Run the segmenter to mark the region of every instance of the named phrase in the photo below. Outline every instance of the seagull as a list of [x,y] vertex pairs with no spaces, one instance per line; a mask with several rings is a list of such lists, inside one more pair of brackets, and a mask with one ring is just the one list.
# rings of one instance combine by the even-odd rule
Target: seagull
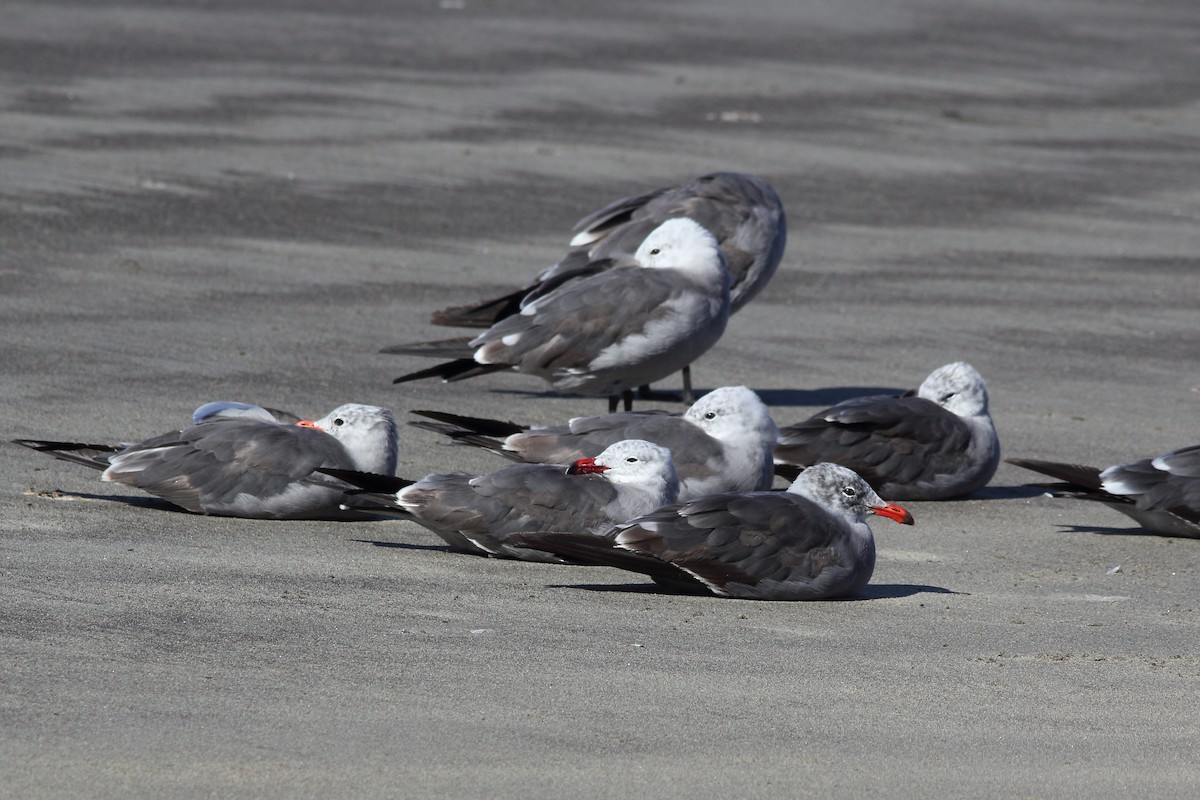
[[1056,495],[1100,502],[1132,518],[1147,530],[1168,535],[1200,538],[1200,445],[1194,445],[1130,463],[1111,466],[1103,470],[1089,466],[1022,459],[1006,459],[1008,463],[1055,478],[1064,483],[1038,486],[1049,489]]
[[875,542],[865,516],[876,514],[910,526],[914,520],[906,509],[882,500],[860,476],[845,467],[823,462],[806,468],[785,492],[727,493],[664,507],[648,515],[619,524],[602,537],[583,537],[568,533],[523,534],[513,537],[513,542],[555,553],[564,559],[580,563],[612,566],[649,575],[662,586],[692,593],[763,600],[813,600],[853,594],[867,584],[875,566]]
[[914,395],[851,398],[796,424],[781,429],[774,456],[779,476],[792,477],[798,467],[822,461],[840,463],[858,472],[882,495],[899,500],[932,500],[964,496],[985,486],[999,466],[1000,444],[989,412],[986,384],[975,368],[964,362],[955,362],[933,370]]
[[352,403],[340,406],[322,419],[285,424],[247,409],[248,414],[222,414],[219,409],[196,409],[201,422],[181,430],[138,442],[114,446],[40,440],[19,439],[14,442],[58,458],[102,470],[101,479],[137,487],[193,513],[264,519],[365,518],[362,513],[341,510],[344,487],[313,473],[321,466],[394,474],[398,452],[396,420],[389,409]]
[[430,322],[441,326],[489,327],[500,319],[518,312],[528,296],[545,290],[547,284],[583,271],[587,274],[625,264],[649,233],[670,218],[685,217],[695,220],[714,235],[726,258],[730,270],[732,311],[738,310],[761,291],[776,272],[786,246],[787,228],[783,205],[774,189],[765,180],[745,173],[714,172],[679,185],[660,188],[639,195],[621,198],[577,221],[568,253],[558,262],[540,273],[532,283],[511,294],[472,305],[444,309],[434,313]]
[[508,535],[519,532],[555,530],[595,534],[605,531],[615,523],[644,514],[676,499],[680,482],[667,449],[643,440],[625,440],[614,443],[594,457],[576,459],[565,471],[562,466],[517,464],[483,476],[458,472],[429,474],[417,482],[336,469],[319,470],[362,489],[345,495],[346,506],[413,520],[438,535],[455,551],[536,561],[560,561],[546,553],[507,544]]
[[[525,287],[507,295],[466,306],[448,308],[434,313],[431,320],[436,325],[488,327],[506,316],[518,313],[521,307],[560,283],[630,262],[630,258],[650,231],[670,218],[683,217],[693,219],[715,235],[728,264],[731,278],[731,314],[759,294],[775,273],[786,247],[787,227],[783,205],[774,189],[765,180],[745,173],[715,172],[678,185],[665,187],[615,201],[577,221],[567,254]],[[683,367],[684,402],[695,402],[689,367]],[[648,385],[641,387],[642,397],[650,395]]]
[[649,384],[690,364],[714,345],[724,332],[730,313],[729,271],[713,235],[691,219],[679,218],[665,221],[647,236],[634,255],[635,264],[615,268],[558,286],[469,341],[454,339],[389,347],[382,352],[455,358],[451,361],[395,379],[394,384],[436,376],[450,382],[507,369],[543,378],[557,389],[610,397],[610,412],[623,395],[627,411],[632,405],[632,388]]
[[437,411],[413,411],[438,422],[417,421],[410,424],[447,435],[457,442],[478,446],[517,461],[550,464],[568,464],[580,458],[594,456],[616,441],[632,438],[645,439],[668,448],[681,481],[680,503],[710,494],[770,489],[774,476],[772,453],[778,431],[768,409],[755,392],[744,386],[721,387],[702,396],[681,416],[656,411],[614,413],[573,419],[564,425],[532,429],[515,423],[461,416]]

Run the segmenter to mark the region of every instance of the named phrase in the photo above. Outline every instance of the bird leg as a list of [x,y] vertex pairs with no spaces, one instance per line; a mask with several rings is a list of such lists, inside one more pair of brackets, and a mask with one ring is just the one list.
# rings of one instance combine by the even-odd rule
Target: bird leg
[[633,399],[633,394],[632,390],[625,390],[619,395],[613,395],[609,396],[609,413],[616,413],[619,402],[623,401],[624,411],[628,412],[632,411]]
[[683,388],[681,394],[667,391],[655,391],[648,385],[639,386],[638,397],[644,400],[658,400],[672,402],[682,402],[691,406],[696,400],[696,396],[693,390],[689,365],[684,367],[681,373]]

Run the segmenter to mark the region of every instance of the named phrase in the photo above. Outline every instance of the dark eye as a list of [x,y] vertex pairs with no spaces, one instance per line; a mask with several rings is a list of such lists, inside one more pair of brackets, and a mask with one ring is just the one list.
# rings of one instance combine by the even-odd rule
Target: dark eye
[[705,419],[710,419],[708,420],[714,419],[717,417],[717,413],[715,412],[710,411],[705,414]]
[[650,251],[650,255],[656,255],[660,253],[661,252],[660,248],[655,248]]
[[635,463],[639,460],[635,457],[628,457],[626,460],[627,463]]
[[940,399],[941,404],[946,402],[957,394],[956,392],[952,392],[943,395]]
[[845,497],[855,497],[857,494],[856,488],[849,486],[845,486],[842,491]]
[[344,424],[344,420],[340,418],[338,418],[333,421],[333,425],[336,426],[341,426]]

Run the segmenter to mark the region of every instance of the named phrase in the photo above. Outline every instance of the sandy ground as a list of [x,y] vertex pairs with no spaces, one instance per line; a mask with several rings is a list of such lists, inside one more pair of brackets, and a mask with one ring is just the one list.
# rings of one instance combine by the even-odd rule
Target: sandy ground
[[[515,0],[75,3],[7,2],[0,39],[0,419],[3,436],[118,441],[173,429],[202,401],[236,398],[318,415],[345,401],[438,408],[544,423],[601,410],[601,400],[552,394],[538,381],[502,374],[459,385],[389,383],[422,362],[375,352],[383,345],[453,334],[427,324],[428,311],[518,284],[557,256],[576,218],[611,199],[720,168],[754,172],[775,184],[790,213],[790,243],[777,279],[694,368],[699,387],[744,383],[760,391],[782,425],[851,395],[912,386],[943,362],[969,359],[988,379],[1005,453],[1104,465],[1198,441],[1200,262],[1200,9],[1190,0],[1121,3],[1062,0],[743,3]],[[1200,541],[1141,535],[1126,518],[1098,505],[1038,497],[1008,465],[977,498],[912,505],[916,528],[875,522],[881,555],[872,585],[859,600],[788,605],[673,596],[618,572],[456,556],[411,523],[266,523],[179,514],[73,466],[3,444],[0,462],[0,794],[13,797],[851,797],[1193,797],[1200,792],[1196,575]],[[400,474],[502,466],[488,456],[405,429]]]

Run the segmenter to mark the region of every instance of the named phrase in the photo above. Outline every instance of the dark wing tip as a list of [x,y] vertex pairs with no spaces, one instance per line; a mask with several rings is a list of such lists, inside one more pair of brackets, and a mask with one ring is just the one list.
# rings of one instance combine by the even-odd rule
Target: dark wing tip
[[339,479],[369,492],[380,493],[394,493],[415,483],[415,481],[388,475],[327,467],[319,467],[316,471]]

